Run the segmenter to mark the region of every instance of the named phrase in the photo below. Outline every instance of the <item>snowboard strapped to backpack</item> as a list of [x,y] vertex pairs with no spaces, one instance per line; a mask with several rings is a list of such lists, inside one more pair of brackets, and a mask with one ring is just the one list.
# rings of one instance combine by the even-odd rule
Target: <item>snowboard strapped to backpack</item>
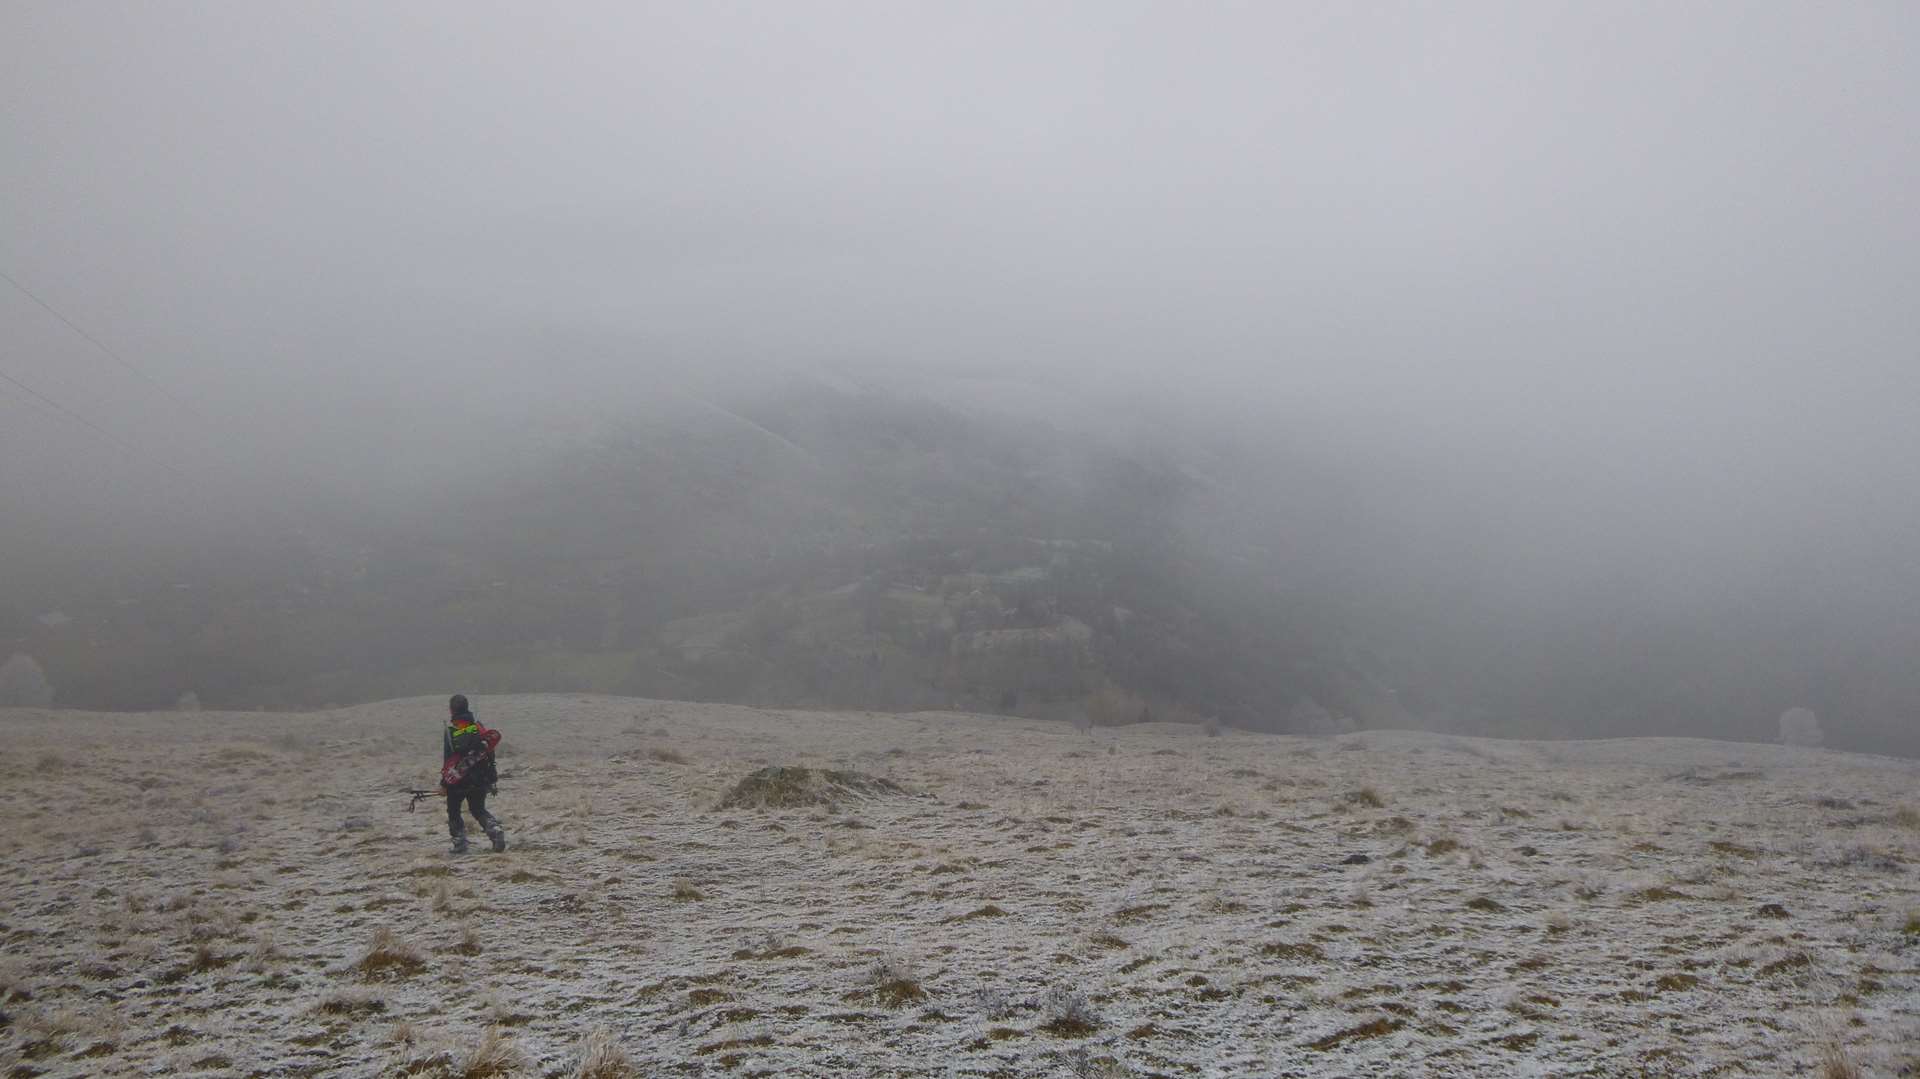
[[451,788],[459,785],[477,769],[490,766],[493,760],[494,751],[501,739],[500,732],[485,727],[474,721],[472,735],[474,741],[463,750],[459,748],[460,742],[468,740],[469,732],[463,731],[454,741],[456,751],[445,759],[441,775],[441,785]]

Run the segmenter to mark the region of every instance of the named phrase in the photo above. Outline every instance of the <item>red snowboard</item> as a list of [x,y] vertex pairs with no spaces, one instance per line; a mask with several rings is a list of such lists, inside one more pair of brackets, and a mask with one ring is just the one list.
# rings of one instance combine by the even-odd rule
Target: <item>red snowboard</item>
[[444,761],[441,777],[442,785],[450,788],[459,784],[473,768],[491,756],[501,739],[500,732],[476,724],[477,732],[483,743],[463,753],[450,756]]

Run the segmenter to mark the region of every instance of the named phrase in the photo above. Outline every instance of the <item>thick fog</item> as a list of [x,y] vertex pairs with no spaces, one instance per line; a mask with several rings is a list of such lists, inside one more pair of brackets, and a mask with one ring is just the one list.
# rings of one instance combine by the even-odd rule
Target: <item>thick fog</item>
[[[1167,503],[1184,560],[1206,556],[1273,587],[1272,602],[1340,621],[1341,662],[1405,703],[1363,719],[1529,735],[1697,733],[1771,739],[1786,707],[1813,706],[1835,745],[1920,753],[1920,514],[1920,11],[1908,4],[1097,4],[132,5],[13,3],[0,12],[0,272],[0,439],[0,652],[49,649],[47,613],[173,585],[180,557],[234,543],[268,582],[291,544],[415,515],[504,520],[471,499],[542,488],[537,463],[615,430],[698,454],[713,421],[832,469],[783,400],[796,379],[946,410],[1183,475],[1199,495]],[[165,621],[187,637],[239,606],[291,609],[234,597]],[[237,683],[227,704],[319,704],[320,690],[256,699]],[[544,523],[529,516],[515,565],[538,559]],[[88,704],[84,673],[69,673],[60,699]],[[245,685],[292,684],[300,646],[282,669]],[[337,550],[404,542],[355,532]]]

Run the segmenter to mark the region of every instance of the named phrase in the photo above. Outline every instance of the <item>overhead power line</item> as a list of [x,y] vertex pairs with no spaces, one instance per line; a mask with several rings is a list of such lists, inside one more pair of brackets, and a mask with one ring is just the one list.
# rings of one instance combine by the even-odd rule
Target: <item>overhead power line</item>
[[8,402],[17,402],[23,412],[30,414],[64,422],[69,422],[65,416],[38,400],[21,393],[10,393],[4,396]]
[[211,420],[184,399],[128,361],[113,349],[83,329],[2,269],[0,276],[14,288],[120,366],[140,379],[154,390],[203,423],[210,424]]
[[188,475],[172,465],[149,454],[143,454],[136,446],[109,430],[4,372],[0,372],[0,380],[13,386],[70,421],[79,425],[108,441],[133,458],[147,461],[170,472],[183,479],[190,479]]

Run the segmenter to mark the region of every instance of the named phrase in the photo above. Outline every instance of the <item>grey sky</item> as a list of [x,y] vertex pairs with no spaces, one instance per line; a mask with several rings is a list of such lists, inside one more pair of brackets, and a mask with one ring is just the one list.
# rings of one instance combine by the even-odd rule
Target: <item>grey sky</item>
[[[1913,3],[753,3],[749,5],[15,2],[0,8],[0,267],[193,405],[181,410],[14,291],[0,285],[0,370],[104,425],[131,455],[0,382],[0,567],[41,563],[89,584],[134,575],[137,550],[244,552],[260,560],[463,495],[457,475],[505,490],[502,470],[608,416],[653,417],[655,437],[727,417],[682,391],[760,383],[782,368],[880,373],[950,403],[987,400],[1092,445],[1180,446],[1176,459],[1227,478],[1178,522],[1253,578],[1329,604],[1326,631],[1393,653],[1377,666],[1433,701],[1621,731],[1687,729],[1703,706],[1745,737],[1793,703],[1837,708],[1856,745],[1912,748],[1920,578],[1920,9]],[[20,621],[28,571],[0,599]]]
[[[1175,391],[1258,422],[1325,422],[1449,445],[1467,467],[1545,460],[1630,486],[1651,473],[1816,489],[1845,478],[1886,495],[1910,484],[1920,280],[1920,10],[1909,4],[1097,4],[10,4],[0,14],[0,266],[156,376],[234,421],[221,444],[391,429],[500,407],[529,384],[591,400],[625,370],[705,363],[991,364]],[[0,289],[5,370],[172,454],[212,452],[162,422],[167,409],[21,297]],[[81,440],[1,394],[7,427]]]

